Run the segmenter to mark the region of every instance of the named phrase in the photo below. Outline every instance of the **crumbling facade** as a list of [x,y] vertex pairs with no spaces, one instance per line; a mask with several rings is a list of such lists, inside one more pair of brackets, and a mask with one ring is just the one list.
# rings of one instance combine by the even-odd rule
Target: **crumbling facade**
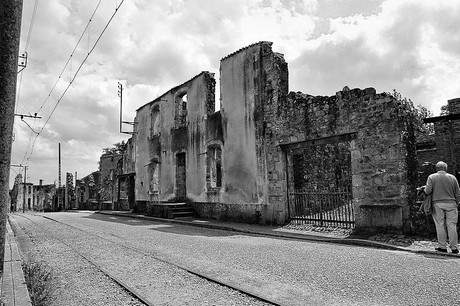
[[[409,207],[414,198],[417,176],[417,165],[411,108],[388,93],[379,94],[372,88],[362,90],[345,88],[331,97],[312,96],[288,91],[288,66],[281,54],[272,51],[271,42],[259,42],[222,58],[220,70],[220,110],[215,113],[215,74],[203,72],[138,109],[134,123],[134,133],[126,146],[119,172],[120,187],[134,195],[134,209],[149,211],[149,206],[169,202],[188,202],[200,217],[262,223],[283,223],[292,218],[298,209],[298,190],[302,190],[302,196],[311,195],[308,190],[313,190],[316,200],[308,200],[315,205],[328,200],[318,200],[318,190],[340,190],[337,204],[330,213],[349,206],[352,215],[350,221],[357,229],[369,230],[382,228],[402,230],[408,218]],[[314,211],[310,208],[300,213],[301,217]],[[315,213],[323,214],[316,206]],[[132,183],[128,186],[128,176]]]
[[82,178],[76,182],[77,197],[78,201],[79,209],[86,209],[95,210],[99,209],[100,195],[100,171],[95,171],[90,174]]
[[[135,199],[137,207],[141,210],[146,210],[149,203],[163,201],[178,201],[203,202],[207,200],[206,169],[206,146],[220,145],[219,134],[220,122],[214,118],[221,116],[214,114],[214,91],[215,81],[212,74],[203,72],[185,83],[175,87],[156,99],[137,110],[134,126],[134,134],[128,145],[132,143],[133,147],[125,152],[124,168],[128,168],[125,173],[135,172]],[[216,128],[207,128],[214,123]]]
[[43,185],[42,180],[40,180],[39,185],[33,185],[33,211],[52,211],[55,196],[56,188],[54,184]]
[[11,191],[10,192],[11,201],[10,210],[11,212],[34,211],[47,211],[52,210],[55,200],[56,188],[55,184],[43,185],[42,179],[39,183],[40,184],[36,185],[32,183],[24,183],[22,180],[22,175],[18,174],[15,179],[15,182]]
[[117,165],[117,179],[118,183],[117,198],[118,200],[116,204],[118,210],[127,210],[137,208],[135,204],[135,157],[133,154],[135,153],[132,138],[126,142],[122,152],[123,156],[119,161]]
[[33,210],[34,191],[34,187],[32,183],[24,183],[22,180],[22,175],[18,174],[15,179],[15,184],[14,182],[13,188],[10,193],[11,200],[10,209],[11,212],[20,211]]
[[101,209],[109,209],[113,210],[117,201],[118,195],[118,185],[117,174],[118,164],[122,157],[122,154],[116,154],[106,153],[101,155],[99,164],[100,182],[100,200],[102,205]]

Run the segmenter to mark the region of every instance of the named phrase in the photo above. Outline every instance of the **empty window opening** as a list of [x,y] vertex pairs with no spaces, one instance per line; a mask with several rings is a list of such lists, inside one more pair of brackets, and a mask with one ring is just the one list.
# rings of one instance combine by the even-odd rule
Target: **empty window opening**
[[160,112],[158,104],[153,110],[152,113],[152,121],[151,130],[152,136],[156,136],[160,135]]
[[181,124],[185,124],[186,123],[187,115],[187,94],[185,94],[182,98],[180,108],[181,111],[180,112]]
[[175,102],[176,116],[175,114],[176,125],[178,126],[182,126],[186,124],[187,120],[187,109],[188,97],[186,91],[182,94],[177,96]]

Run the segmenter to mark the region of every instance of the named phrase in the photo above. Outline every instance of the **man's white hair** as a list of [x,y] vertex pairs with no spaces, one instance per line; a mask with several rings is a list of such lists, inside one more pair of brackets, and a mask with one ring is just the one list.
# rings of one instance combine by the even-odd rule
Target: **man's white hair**
[[447,164],[445,162],[441,161],[439,161],[436,165],[436,170],[438,171],[442,171],[440,170],[446,171],[447,169]]

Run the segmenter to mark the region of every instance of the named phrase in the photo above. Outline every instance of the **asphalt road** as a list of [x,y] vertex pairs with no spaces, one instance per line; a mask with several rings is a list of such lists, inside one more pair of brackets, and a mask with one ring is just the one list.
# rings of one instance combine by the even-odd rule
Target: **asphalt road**
[[[96,214],[89,212],[69,212],[64,213],[49,213],[32,216],[27,214],[28,221],[19,214],[14,217],[22,227],[33,226],[38,231],[38,224],[51,235],[63,240],[100,266],[141,292],[154,304],[160,304],[167,300],[169,305],[196,305],[239,305],[240,300],[226,303],[235,296],[247,305],[267,305],[234,293],[216,293],[217,288],[189,279],[194,275],[183,272],[180,267],[262,297],[281,305],[460,305],[460,263],[458,259],[439,256],[431,256],[361,247],[253,236],[219,230]],[[174,294],[163,295],[164,282],[159,286],[160,279],[167,279]]]

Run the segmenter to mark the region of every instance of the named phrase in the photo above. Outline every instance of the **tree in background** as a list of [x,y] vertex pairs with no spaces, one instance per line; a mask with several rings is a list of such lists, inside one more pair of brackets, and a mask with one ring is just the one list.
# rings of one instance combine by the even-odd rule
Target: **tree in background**
[[113,147],[109,147],[103,148],[103,154],[110,154],[114,155],[118,154],[122,154],[124,150],[126,144],[124,140],[123,141],[113,144]]

